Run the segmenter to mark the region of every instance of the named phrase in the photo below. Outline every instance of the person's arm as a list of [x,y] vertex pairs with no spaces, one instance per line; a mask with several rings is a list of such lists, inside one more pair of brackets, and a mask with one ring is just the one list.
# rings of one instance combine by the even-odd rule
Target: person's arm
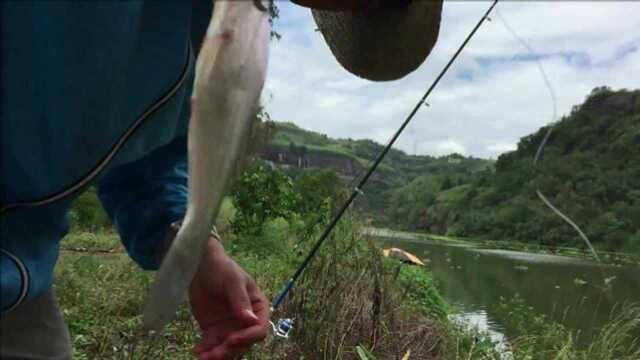
[[[182,137],[154,151],[141,160],[110,170],[99,183],[98,194],[107,212],[113,221],[130,256],[144,269],[157,269],[175,231],[170,231],[171,223],[182,219],[186,213],[187,199],[187,151],[186,138]],[[191,284],[189,291],[192,312],[202,331],[202,339],[193,349],[200,359],[224,359],[241,355],[254,343],[265,338],[268,327],[269,311],[267,299],[251,277],[227,255],[216,236],[210,236],[199,268]]]
[[171,223],[182,219],[186,213],[187,199],[187,137],[178,137],[172,142],[155,150],[141,159],[112,169],[100,180],[98,187],[98,195],[106,211],[112,220],[130,256],[144,269],[155,270],[160,266],[161,253],[166,246],[164,242]]

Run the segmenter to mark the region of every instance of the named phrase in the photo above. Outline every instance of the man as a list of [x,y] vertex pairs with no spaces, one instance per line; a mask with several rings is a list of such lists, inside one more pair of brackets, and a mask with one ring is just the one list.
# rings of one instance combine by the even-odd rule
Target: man
[[[58,243],[67,231],[66,211],[76,196],[89,185],[97,186],[100,200],[115,225],[130,256],[144,269],[157,269],[171,236],[170,226],[185,215],[187,195],[187,162],[186,131],[195,57],[209,21],[212,8],[211,1],[177,2],[47,2],[35,3],[17,1],[0,3],[0,21],[2,25],[0,135],[2,182],[0,186],[0,305],[3,313],[0,322],[0,358],[5,359],[69,359],[71,352],[69,334],[51,289],[53,271],[58,255]],[[238,357],[252,344],[264,338],[268,328],[268,302],[254,281],[228,255],[213,235],[189,291],[192,311],[203,332],[203,340],[193,349],[204,358],[223,359]],[[300,1],[306,6],[324,6],[325,1]],[[382,79],[390,76],[370,76]]]

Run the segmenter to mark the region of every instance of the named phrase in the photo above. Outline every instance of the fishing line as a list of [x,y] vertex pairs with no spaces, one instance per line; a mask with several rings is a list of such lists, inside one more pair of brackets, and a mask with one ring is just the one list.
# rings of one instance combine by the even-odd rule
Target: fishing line
[[[539,171],[539,164],[545,147],[557,122],[557,100],[556,95],[542,63],[535,55],[533,48],[521,37],[517,33],[510,25],[502,15],[498,9],[496,9],[496,15],[503,25],[520,44],[527,49],[536,63],[550,96],[552,103],[552,110],[553,117],[548,129],[536,152],[533,162],[533,167],[534,171]],[[558,216],[573,228],[587,245],[599,265],[598,268],[604,284],[606,290],[610,283],[615,277],[608,277],[597,253],[586,234],[582,230],[570,217],[566,215],[551,203],[538,187],[535,192],[542,202]],[[598,304],[593,311],[594,319],[597,313],[597,309],[605,293],[601,291],[598,296]]]
[[[360,180],[349,197],[341,207],[330,223],[325,229],[306,257],[290,279],[285,283],[282,289],[272,302],[271,311],[275,311],[282,303],[292,288],[295,282],[300,276],[313,258],[323,243],[330,234],[349,207],[358,195],[362,194],[362,189],[372,174],[376,169],[406,127],[423,105],[427,105],[426,100],[436,86],[447,72],[453,63],[480,27],[488,17],[497,4],[499,0],[494,0],[491,5],[444,67],[428,89],[390,140],[378,155],[371,166]],[[291,319],[281,319],[278,323],[283,322],[291,326]],[[276,330],[276,335],[285,337],[279,334]]]
[[[533,48],[521,37],[517,33],[509,24],[498,9],[496,9],[496,15],[506,29],[522,46],[526,48],[534,60],[543,79],[552,103],[552,119],[548,129],[536,152],[533,162],[534,171],[539,171],[538,164],[547,143],[556,124],[557,114],[557,98],[553,87],[540,60],[538,58]],[[537,195],[547,207],[568,224],[573,227],[589,248],[595,259],[600,263],[600,259],[587,236],[582,230],[570,217],[566,215],[550,202],[546,196],[537,188],[536,193]]]

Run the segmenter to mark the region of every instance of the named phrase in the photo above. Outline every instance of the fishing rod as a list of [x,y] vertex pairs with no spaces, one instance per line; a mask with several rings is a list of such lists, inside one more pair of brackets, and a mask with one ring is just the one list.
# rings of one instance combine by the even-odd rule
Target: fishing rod
[[[354,189],[349,197],[342,206],[325,229],[306,257],[290,279],[286,282],[279,293],[272,302],[271,311],[275,311],[282,303],[292,288],[297,279],[298,279],[314,257],[324,242],[333,230],[346,211],[358,195],[363,194],[362,189],[384,158],[395,142],[422,106],[429,106],[426,100],[474,35],[486,19],[490,21],[489,15],[497,4],[499,0],[494,0],[491,5],[459,47],[422,97],[418,102],[387,144],[379,154],[373,163]],[[280,337],[287,338],[289,332],[292,328],[293,320],[288,318],[282,318],[275,324],[271,324],[276,335]]]

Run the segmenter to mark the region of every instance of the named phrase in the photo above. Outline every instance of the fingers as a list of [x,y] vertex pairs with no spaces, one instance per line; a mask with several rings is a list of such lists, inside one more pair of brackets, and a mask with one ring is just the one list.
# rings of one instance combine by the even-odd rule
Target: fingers
[[205,339],[199,344],[194,347],[193,352],[200,360],[208,359],[212,360],[225,359],[233,359],[245,353],[249,350],[250,346],[257,342],[264,340],[267,334],[267,327],[260,325],[256,325],[237,331],[231,334],[222,342],[216,341],[210,342]]
[[255,324],[260,320],[253,311],[251,300],[248,293],[246,284],[241,283],[232,285],[226,295],[229,303],[232,307],[232,310],[237,318],[242,320],[245,324]]
[[221,347],[209,352],[198,355],[198,360],[222,360],[241,359],[242,355],[249,351],[250,347],[230,349],[224,349]]
[[261,341],[265,339],[267,334],[267,327],[260,325],[256,325],[243,329],[231,335],[223,344],[226,344],[231,347],[246,347]]
[[200,360],[221,360],[232,359],[246,352],[252,344],[264,340],[267,334],[267,328],[261,325],[256,325],[237,331],[232,334],[221,344],[208,351],[199,353],[198,356]]
[[226,277],[221,289],[221,296],[218,300],[213,320],[207,322],[208,326],[203,327],[203,340],[193,348],[194,355],[203,360],[229,360],[237,358],[247,351],[251,345],[264,339],[269,328],[269,304],[265,296],[255,283],[252,278],[234,263],[235,267],[238,271],[230,271],[231,276]]
[[244,316],[250,319],[250,323],[245,322],[248,326],[233,331],[227,334],[225,339],[216,339],[213,341],[202,340],[204,341],[194,349],[200,360],[205,360],[234,359],[247,351],[252,344],[262,341],[266,338],[269,327],[269,311],[267,299],[253,281],[248,281],[246,288],[246,293],[253,311],[250,313],[258,316],[256,318],[250,317],[246,311],[243,312]]
[[250,281],[247,286],[247,290],[251,303],[254,314],[258,317],[258,324],[262,325],[266,327],[268,323],[270,314],[269,307],[269,302],[265,296],[255,283],[254,281]]
[[222,343],[222,339],[220,335],[212,331],[204,331],[201,341],[193,347],[194,354],[198,355],[205,352],[218,346]]

